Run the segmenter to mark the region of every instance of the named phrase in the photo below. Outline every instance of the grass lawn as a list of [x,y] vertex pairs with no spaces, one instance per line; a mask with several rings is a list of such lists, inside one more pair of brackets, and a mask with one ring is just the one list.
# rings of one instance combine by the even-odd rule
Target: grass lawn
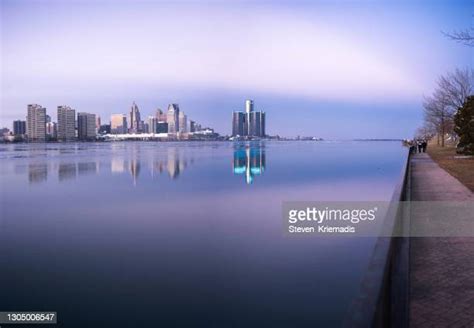
[[430,144],[427,149],[428,153],[431,157],[440,167],[444,169],[450,174],[456,178],[467,187],[474,192],[474,157],[466,158],[455,158],[455,156],[463,156],[456,153],[455,148],[452,146],[441,147],[436,145]]

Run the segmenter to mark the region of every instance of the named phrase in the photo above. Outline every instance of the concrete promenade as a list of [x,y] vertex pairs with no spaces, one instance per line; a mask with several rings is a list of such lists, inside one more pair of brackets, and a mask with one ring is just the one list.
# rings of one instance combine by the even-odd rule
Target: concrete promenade
[[[409,306],[410,326],[414,328],[423,327],[474,327],[474,237],[413,237],[410,241],[410,302]],[[442,169],[426,154],[415,154],[410,162],[411,174],[411,181],[410,196],[412,201],[474,201],[474,194],[457,180]],[[474,212],[472,218],[474,221]]]

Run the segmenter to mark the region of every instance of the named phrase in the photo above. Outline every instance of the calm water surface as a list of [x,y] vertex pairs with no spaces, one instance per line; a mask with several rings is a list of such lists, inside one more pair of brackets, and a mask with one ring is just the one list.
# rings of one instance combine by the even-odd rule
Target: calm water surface
[[282,234],[281,202],[291,200],[389,200],[400,175],[406,152],[398,142],[352,142],[180,143],[124,142],[90,144],[0,145],[0,269],[0,310],[57,311],[61,327],[155,327],[160,325],[174,327],[259,327],[340,326],[359,287],[374,245],[374,238],[338,237],[289,237]]

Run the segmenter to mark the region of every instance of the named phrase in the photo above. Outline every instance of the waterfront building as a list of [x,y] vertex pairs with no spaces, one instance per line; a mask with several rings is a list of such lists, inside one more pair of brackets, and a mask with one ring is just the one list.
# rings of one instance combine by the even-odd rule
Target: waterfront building
[[58,106],[57,111],[58,123],[57,132],[57,136],[58,140],[65,141],[73,141],[76,137],[75,124],[75,110],[67,106]]
[[99,133],[100,128],[101,124],[101,117],[98,115],[96,115],[96,120],[95,125],[96,129],[96,133]]
[[141,133],[143,125],[142,126],[141,121],[140,112],[138,106],[133,102],[130,113],[129,122],[130,125],[129,130],[130,133]]
[[190,121],[190,132],[192,133],[196,131],[196,125],[195,121],[191,120]]
[[148,119],[148,133],[158,133],[156,132],[157,130],[158,118],[155,116],[149,116]]
[[168,123],[166,122],[157,122],[156,131],[156,133],[168,133],[169,128],[168,127]]
[[179,112],[180,112],[178,104],[170,104],[168,108],[167,117],[168,129],[168,133],[176,133],[180,131],[179,126]]
[[104,124],[106,125],[101,125],[98,132],[100,134],[110,134],[111,132],[111,125],[109,124]]
[[265,117],[265,112],[261,111],[254,111],[254,104],[253,100],[246,100],[245,105],[245,112],[239,111],[233,112],[232,125],[232,135],[235,136],[260,137],[264,137],[266,134],[265,126],[266,122]]
[[234,113],[233,111],[232,130],[232,135],[235,136],[243,136],[244,134],[245,116],[244,112],[239,111],[235,111]]
[[82,112],[81,112],[77,114],[78,128],[78,139],[81,140],[94,140],[96,136],[96,116],[97,115],[88,113]]
[[159,107],[156,111],[155,117],[157,118],[158,122],[167,122],[167,114],[163,112]]
[[179,114],[179,132],[185,133],[188,132],[187,129],[187,116],[183,113],[185,112],[180,111]]
[[27,123],[26,128],[29,141],[38,142],[44,142],[46,139],[46,108],[44,108],[40,105],[36,104],[29,104],[27,108]]
[[127,133],[127,119],[125,114],[114,114],[112,115],[111,116],[111,124],[110,129],[112,134],[123,134]]
[[19,120],[15,120],[14,122],[13,120],[13,133],[15,136],[24,135],[26,134],[26,121]]
[[57,123],[55,122],[47,122],[46,125],[46,134],[49,140],[50,139],[57,139]]

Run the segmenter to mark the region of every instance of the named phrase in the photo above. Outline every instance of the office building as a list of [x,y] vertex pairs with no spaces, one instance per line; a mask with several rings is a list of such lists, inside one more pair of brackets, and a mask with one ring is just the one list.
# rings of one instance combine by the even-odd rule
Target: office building
[[133,102],[130,113],[129,122],[130,126],[129,127],[129,132],[132,133],[140,133],[142,132],[143,124],[141,124],[141,120],[140,113],[138,106]]
[[95,123],[96,129],[96,133],[100,133],[99,132],[101,125],[101,117],[97,115],[96,116],[96,125]]
[[157,122],[156,129],[156,133],[168,133],[168,123],[166,122]]
[[111,119],[110,132],[113,134],[123,134],[127,133],[127,119],[125,114],[113,114],[112,116],[111,114]]
[[246,100],[245,105],[245,112],[239,111],[233,112],[232,125],[232,135],[235,136],[258,137],[265,137],[266,133],[265,124],[266,126],[265,112],[261,111],[254,111],[254,104],[253,100]]
[[196,125],[195,121],[191,120],[190,121],[190,127],[189,132],[192,132],[190,133],[196,132]]
[[30,104],[27,108],[27,123],[26,128],[27,130],[28,140],[34,142],[44,142],[46,139],[46,108],[44,108],[40,105],[36,104]]
[[162,110],[158,108],[155,115],[159,123],[160,122],[167,122],[167,114],[162,112]]
[[57,123],[55,122],[47,122],[46,125],[46,133],[48,140],[53,139],[57,139]]
[[187,116],[183,113],[185,112],[180,111],[179,114],[179,132],[185,133],[188,132],[187,129]]
[[232,130],[232,135],[235,136],[244,136],[244,135],[245,116],[244,112],[238,111],[234,112],[233,111]]
[[78,139],[83,141],[90,140],[94,140],[96,136],[96,116],[97,115],[88,113],[81,112],[77,114],[78,132]]
[[109,124],[103,124],[105,125],[101,125],[98,132],[100,134],[110,134],[111,132],[111,125]]
[[26,121],[19,120],[15,120],[13,123],[13,133],[15,136],[24,135],[26,134]]
[[178,104],[170,104],[168,108],[167,117],[168,129],[168,133],[176,133],[180,131],[179,126],[179,112],[180,112]]
[[155,116],[149,116],[148,119],[148,133],[157,133],[157,128],[158,118]]
[[75,110],[70,108],[69,106],[58,106],[57,111],[58,123],[57,132],[57,136],[58,140],[63,141],[73,141],[76,137],[75,124]]

